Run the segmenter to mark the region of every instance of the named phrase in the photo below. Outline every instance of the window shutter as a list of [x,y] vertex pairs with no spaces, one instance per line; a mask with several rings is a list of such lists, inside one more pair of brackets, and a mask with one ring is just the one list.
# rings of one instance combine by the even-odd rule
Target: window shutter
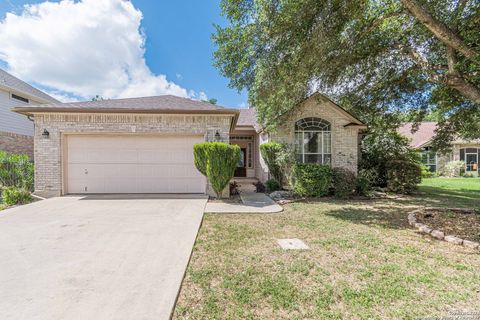
[[465,149],[460,149],[460,159],[461,161],[465,161]]

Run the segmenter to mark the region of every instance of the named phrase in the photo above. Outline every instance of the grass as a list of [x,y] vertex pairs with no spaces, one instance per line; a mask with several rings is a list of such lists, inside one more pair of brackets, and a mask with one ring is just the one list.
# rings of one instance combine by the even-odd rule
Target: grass
[[423,179],[422,183],[419,188],[420,193],[421,193],[419,198],[424,200],[433,205],[437,204],[441,206],[462,207],[469,207],[480,208],[480,178],[431,178],[429,179]]
[[[193,253],[174,314],[175,319],[410,319],[421,317],[446,315],[449,309],[479,311],[475,301],[480,301],[480,256],[478,252],[423,236],[408,226],[406,216],[409,211],[420,204],[434,204],[440,206],[476,204],[478,197],[477,185],[465,186],[462,180],[458,182],[465,190],[450,189],[451,185],[442,188],[439,181],[425,180],[419,196],[393,199],[354,201],[325,200],[307,203],[295,203],[285,206],[285,212],[268,215],[244,214],[206,214]],[[275,241],[280,238],[300,238],[311,248],[307,251],[282,251]],[[436,192],[442,192],[443,196],[437,196]]]

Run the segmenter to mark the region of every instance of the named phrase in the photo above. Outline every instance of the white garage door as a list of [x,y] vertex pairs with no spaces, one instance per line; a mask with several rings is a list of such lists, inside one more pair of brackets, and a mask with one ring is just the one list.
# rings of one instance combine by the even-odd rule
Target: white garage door
[[205,193],[206,178],[198,172],[194,165],[193,156],[193,144],[204,141],[201,136],[137,136],[133,135],[117,136],[102,136],[72,135],[67,137],[67,167],[66,177],[68,193]]

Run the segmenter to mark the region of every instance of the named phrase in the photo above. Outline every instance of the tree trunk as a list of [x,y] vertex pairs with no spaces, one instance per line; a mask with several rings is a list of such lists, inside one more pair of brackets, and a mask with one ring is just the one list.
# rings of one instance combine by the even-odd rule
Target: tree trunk
[[464,96],[469,99],[478,104],[480,104],[480,89],[477,87],[469,83],[459,75],[452,75],[448,74],[445,81],[446,85],[460,92]]
[[410,13],[429,29],[438,39],[448,46],[453,48],[468,58],[472,58],[476,56],[476,51],[468,46],[464,42],[456,33],[451,30],[444,24],[436,19],[427,11],[415,0],[400,0]]

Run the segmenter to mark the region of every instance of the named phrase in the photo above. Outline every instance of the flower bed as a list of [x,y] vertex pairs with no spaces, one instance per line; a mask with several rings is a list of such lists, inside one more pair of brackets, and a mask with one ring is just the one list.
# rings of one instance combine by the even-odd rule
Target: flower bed
[[417,228],[420,232],[428,234],[437,239],[446,241],[458,245],[462,245],[469,248],[480,250],[480,216],[473,209],[453,208],[431,208],[419,209],[411,212],[408,216],[409,224]]

